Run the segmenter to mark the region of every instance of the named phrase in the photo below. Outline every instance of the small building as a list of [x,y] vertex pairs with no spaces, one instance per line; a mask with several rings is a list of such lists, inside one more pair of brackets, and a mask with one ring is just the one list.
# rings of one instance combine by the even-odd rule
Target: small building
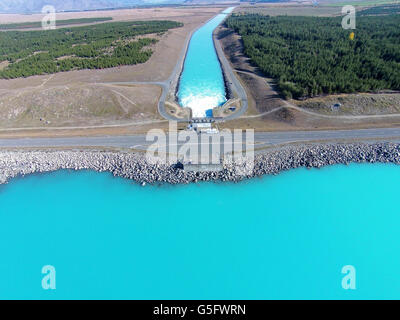
[[218,172],[223,170],[223,164],[221,163],[214,164],[210,163],[211,164],[191,163],[184,163],[183,166],[183,170],[187,172]]
[[199,123],[197,124],[192,124],[190,128],[190,129],[194,129],[197,133],[216,134],[220,132],[219,131],[217,128],[213,128],[211,124],[212,123]]

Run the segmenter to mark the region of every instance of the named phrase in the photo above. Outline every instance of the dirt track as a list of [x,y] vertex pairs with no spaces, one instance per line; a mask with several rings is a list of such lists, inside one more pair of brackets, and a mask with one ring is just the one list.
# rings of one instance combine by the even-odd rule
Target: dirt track
[[[88,17],[99,16],[113,16],[120,20],[133,19],[170,19],[184,23],[184,27],[170,30],[160,38],[153,48],[154,53],[148,62],[139,65],[99,70],[83,70],[51,75],[37,76],[22,79],[0,80],[0,117],[6,122],[0,123],[0,128],[18,128],[31,127],[46,128],[46,133],[49,134],[49,127],[82,126],[101,126],[103,132],[106,125],[114,126],[120,124],[124,126],[135,122],[139,124],[150,120],[157,121],[161,120],[157,106],[157,101],[161,94],[159,86],[149,84],[124,86],[118,85],[105,87],[103,83],[118,82],[162,82],[169,79],[184,48],[187,38],[193,30],[221,11],[221,6],[211,8],[193,8],[175,9],[177,8],[119,10],[108,12],[88,12]],[[62,19],[77,18],[77,13],[69,13]],[[96,110],[91,114],[87,112],[87,105],[94,106],[89,110]],[[57,107],[54,99],[63,103]],[[58,116],[50,118],[49,114],[58,114]],[[110,128],[110,135],[114,132],[116,128]],[[17,117],[12,110],[19,110]],[[79,103],[85,112],[80,112]],[[85,13],[79,13],[81,17]],[[137,126],[131,129],[137,130]]]
[[241,80],[246,89],[249,102],[248,112],[242,117],[224,124],[219,127],[224,128],[252,128],[258,131],[280,131],[334,129],[349,129],[383,127],[398,127],[400,124],[400,114],[362,115],[344,115],[328,114],[308,109],[302,108],[290,102],[283,100],[275,89],[273,80],[266,77],[251,62],[243,53],[243,46],[240,37],[229,30],[222,27],[219,31],[218,35],[224,50],[225,54]]

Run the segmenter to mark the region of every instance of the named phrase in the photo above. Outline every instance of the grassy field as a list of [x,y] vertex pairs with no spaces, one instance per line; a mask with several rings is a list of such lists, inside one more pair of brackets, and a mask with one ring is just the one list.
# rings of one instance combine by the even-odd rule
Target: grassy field
[[359,16],[376,15],[380,15],[399,14],[400,12],[400,4],[392,4],[390,5],[383,5],[371,7],[365,9],[358,13]]
[[235,11],[235,13],[260,14],[274,16],[284,15],[293,16],[336,16],[341,15],[341,8],[333,7],[316,6],[306,5],[278,6],[266,5],[262,5],[248,6],[244,5],[239,7]]
[[[172,8],[158,8],[79,12],[64,12],[56,15],[61,20],[103,17],[113,17],[113,22],[171,20],[183,23],[182,27],[170,29],[162,34],[148,34],[137,38],[149,37],[158,41],[149,47],[153,52],[148,62],[103,69],[86,69],[33,76],[25,78],[0,79],[0,133],[1,137],[96,135],[116,135],[144,133],[156,126],[150,121],[159,121],[161,117],[158,112],[158,99],[161,93],[160,87],[155,85],[111,85],[105,83],[116,82],[150,82],[165,81],[171,74],[181,53],[189,33],[220,12],[223,8],[211,7],[183,8],[179,10]],[[43,15],[1,15],[2,23],[18,23],[34,21],[40,22]],[[7,128],[28,128],[35,127],[37,130],[5,131],[1,130]],[[53,129],[53,127],[68,127],[71,129]],[[7,65],[7,60],[5,64],[0,63],[0,70]],[[89,126],[103,126],[96,128],[86,128]],[[156,123],[157,127],[161,127],[163,123]]]
[[125,86],[76,83],[72,84],[51,87],[41,91],[36,88],[27,88],[19,91],[17,96],[12,92],[0,89],[0,128],[20,127],[36,127],[83,126],[100,125],[105,123],[116,124],[145,121],[159,118],[156,106],[161,90],[158,86]]
[[354,1],[330,3],[322,3],[318,6],[312,5],[280,5],[268,4],[242,5],[235,9],[235,13],[248,14],[260,14],[272,16],[278,16],[282,15],[293,16],[314,16],[318,17],[341,16],[343,15],[341,11],[342,7],[350,4],[357,7],[357,12],[363,11],[370,12],[369,14],[379,14],[394,14],[399,12],[395,9],[400,6],[400,1],[384,0],[379,0],[375,1]]
[[[102,17],[104,18],[98,17],[100,18],[83,18],[77,19],[59,20],[56,22],[57,26],[63,26],[70,25],[83,24],[92,23],[103,22],[112,20],[112,17]],[[38,21],[34,22],[14,23],[0,24],[0,30],[22,29],[26,29],[39,28],[42,26],[42,22]]]
[[[341,115],[366,115],[389,114],[400,114],[400,94],[391,93],[371,94],[363,93],[361,94],[335,95],[313,98],[302,101],[292,101],[297,105],[305,109],[312,111],[326,114]],[[332,106],[339,103],[341,108],[333,108]]]
[[361,6],[371,6],[387,4],[396,4],[400,3],[400,1],[396,0],[366,0],[364,1],[353,1],[326,3],[323,4],[323,6],[332,7],[341,7],[346,5]]
[[133,22],[123,22],[105,23],[81,27],[63,28],[55,30],[25,31],[5,31],[0,34],[0,62],[6,61],[10,62],[0,73],[0,77],[7,79],[75,70],[86,69],[100,69],[128,65],[132,65],[145,62],[150,58],[152,51],[145,47],[155,43],[157,39],[138,37],[148,34],[161,34],[172,28],[182,27],[182,23],[171,21],[135,21]]

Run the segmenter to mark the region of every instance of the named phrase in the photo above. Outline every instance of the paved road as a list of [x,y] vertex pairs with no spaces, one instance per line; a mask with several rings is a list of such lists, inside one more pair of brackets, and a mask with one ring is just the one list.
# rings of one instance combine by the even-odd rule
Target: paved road
[[[322,140],[326,141],[349,140],[358,139],[371,141],[381,139],[400,141],[400,128],[383,128],[379,129],[344,130],[328,131],[304,131],[282,132],[268,132],[255,134],[255,142],[257,147],[277,145],[294,142],[310,142]],[[146,142],[145,135],[133,135],[131,136],[110,136],[88,137],[45,138],[30,138],[8,139],[0,139],[0,148],[8,148],[37,147],[41,148],[50,147],[109,147],[130,148],[146,150],[147,147],[154,142]]]

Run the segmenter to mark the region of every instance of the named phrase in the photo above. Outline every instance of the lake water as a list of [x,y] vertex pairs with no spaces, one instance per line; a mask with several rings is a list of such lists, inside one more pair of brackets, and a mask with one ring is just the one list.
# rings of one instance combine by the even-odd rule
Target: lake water
[[[398,204],[398,183],[400,179],[400,167],[393,165],[354,165],[336,166],[319,169],[297,169],[274,176],[267,176],[240,183],[206,183],[176,186],[142,186],[107,173],[62,171],[12,180],[10,184],[0,187],[0,298],[75,299],[89,298],[134,299],[204,299],[324,298],[343,299],[378,298],[400,298],[400,210]],[[343,275],[340,269],[345,265],[353,265],[356,269],[356,290],[344,290],[341,285]],[[43,290],[41,269],[46,264],[56,268],[56,290]]]
[[[325,299],[400,298],[400,210],[398,206],[398,183],[400,179],[400,167],[392,165],[361,165],[337,166],[310,170],[300,169],[239,183],[207,183],[173,186],[169,185],[144,187],[107,173],[62,171],[16,179],[0,187],[0,299],[278,299]],[[195,33],[191,42],[180,85],[179,98],[182,105],[193,107],[194,115],[203,116],[206,111],[226,101],[222,75],[211,37],[212,31],[226,15],[220,14]],[[351,264],[356,270],[356,290],[342,289],[342,267]],[[56,290],[42,289],[42,268],[47,265],[54,266],[56,273]]]
[[180,105],[184,107],[191,107],[194,117],[203,117],[210,114],[208,111],[226,102],[226,94],[223,76],[220,64],[215,49],[212,37],[213,30],[226,18],[226,14],[231,12],[234,8],[229,8],[212,19],[193,34],[188,49],[184,64],[184,68],[179,83],[178,97]]

